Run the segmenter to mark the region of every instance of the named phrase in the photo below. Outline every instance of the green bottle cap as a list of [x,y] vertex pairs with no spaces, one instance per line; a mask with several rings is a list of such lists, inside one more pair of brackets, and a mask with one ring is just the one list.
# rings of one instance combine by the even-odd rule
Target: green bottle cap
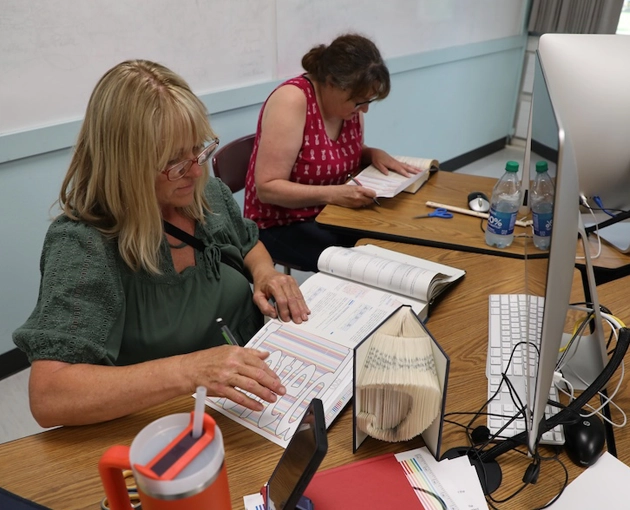
[[518,162],[514,161],[508,161],[506,164],[505,170],[508,172],[518,172],[519,165]]
[[548,165],[547,161],[538,161],[536,164],[536,172],[539,173],[547,172],[548,170]]

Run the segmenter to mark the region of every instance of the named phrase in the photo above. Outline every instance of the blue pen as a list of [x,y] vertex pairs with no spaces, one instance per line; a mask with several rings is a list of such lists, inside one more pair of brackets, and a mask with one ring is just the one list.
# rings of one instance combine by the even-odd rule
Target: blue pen
[[223,336],[225,340],[228,345],[240,346],[240,345],[232,333],[229,328],[224,322],[222,318],[217,318],[216,321],[220,326],[221,331]]

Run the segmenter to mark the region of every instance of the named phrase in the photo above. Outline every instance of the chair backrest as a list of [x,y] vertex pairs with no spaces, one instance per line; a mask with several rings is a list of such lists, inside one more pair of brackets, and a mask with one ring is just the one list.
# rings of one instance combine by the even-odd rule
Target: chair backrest
[[253,149],[255,138],[255,134],[250,134],[232,141],[217,150],[212,159],[212,165],[215,176],[223,181],[230,189],[234,193],[242,190],[245,186],[245,181],[250,159]]
[[[234,193],[244,189],[246,176],[248,170],[250,158],[252,153],[255,139],[255,134],[251,134],[234,140],[217,150],[212,159],[212,164],[215,177],[221,179],[230,189]],[[299,266],[278,260],[274,259],[275,264],[283,265],[285,274],[291,274],[291,268],[300,270]]]

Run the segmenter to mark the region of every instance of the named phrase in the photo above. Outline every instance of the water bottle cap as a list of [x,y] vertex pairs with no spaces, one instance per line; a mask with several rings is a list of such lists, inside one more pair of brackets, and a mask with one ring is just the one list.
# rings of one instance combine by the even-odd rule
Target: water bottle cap
[[506,164],[505,170],[508,172],[518,172],[519,165],[518,162],[514,161],[508,161]]
[[536,164],[536,172],[539,173],[547,172],[548,170],[548,165],[547,161],[538,161]]

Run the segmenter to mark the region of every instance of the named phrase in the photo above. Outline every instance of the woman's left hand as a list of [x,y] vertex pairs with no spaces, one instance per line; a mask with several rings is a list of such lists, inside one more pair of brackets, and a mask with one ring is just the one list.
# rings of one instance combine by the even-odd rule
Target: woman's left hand
[[291,320],[297,324],[307,320],[310,311],[307,305],[296,281],[292,276],[281,273],[277,271],[272,267],[270,270],[262,273],[258,272],[254,281],[254,291],[253,298],[255,303],[264,314],[273,318],[279,318],[286,323]]
[[381,149],[370,148],[371,160],[371,164],[377,168],[381,172],[386,175],[388,174],[390,170],[406,177],[408,177],[413,174],[417,174],[421,169],[405,163],[400,162]]
[[254,287],[253,300],[264,315],[274,318],[279,318],[286,322],[293,320],[297,325],[307,320],[310,311],[294,277],[276,271],[271,257],[260,240],[256,245],[248,252],[244,259],[245,266],[250,273],[252,277]]

